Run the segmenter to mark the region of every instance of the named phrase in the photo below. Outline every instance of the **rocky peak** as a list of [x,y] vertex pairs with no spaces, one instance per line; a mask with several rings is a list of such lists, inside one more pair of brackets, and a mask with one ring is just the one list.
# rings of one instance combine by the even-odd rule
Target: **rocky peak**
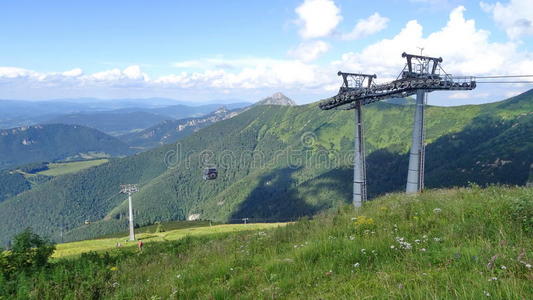
[[296,104],[293,100],[289,98],[280,92],[276,92],[278,93],[275,93],[271,96],[264,99],[256,103],[258,104],[255,105],[278,105],[291,106],[295,106]]

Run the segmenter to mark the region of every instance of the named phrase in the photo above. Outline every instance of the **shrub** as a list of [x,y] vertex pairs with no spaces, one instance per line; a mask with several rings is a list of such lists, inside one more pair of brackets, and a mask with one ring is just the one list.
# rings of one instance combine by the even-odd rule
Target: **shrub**
[[[31,230],[31,228],[28,228],[16,236],[15,235],[12,249],[4,255],[4,266],[3,270],[7,270],[16,273],[33,271],[48,265],[48,260],[55,250],[55,245],[48,240],[42,238]],[[10,274],[5,274],[7,278]]]

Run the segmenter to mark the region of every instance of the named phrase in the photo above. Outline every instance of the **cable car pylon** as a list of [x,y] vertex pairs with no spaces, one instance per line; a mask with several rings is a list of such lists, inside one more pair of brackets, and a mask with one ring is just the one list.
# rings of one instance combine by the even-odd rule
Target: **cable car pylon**
[[[367,199],[366,165],[364,146],[363,110],[363,105],[362,101],[355,101],[354,111],[355,123],[354,156],[353,194],[352,200],[354,207],[360,207]],[[337,76],[342,76],[343,80],[343,85],[340,90],[359,89],[368,88],[372,85],[372,79],[376,79],[376,75],[352,73],[344,73],[339,71]]]
[[[426,94],[433,91],[444,90],[473,90],[476,86],[475,76],[453,76],[445,72],[440,65],[442,58],[408,54],[404,52],[401,56],[408,61],[395,81],[380,84],[376,84],[371,80],[377,76],[372,75],[338,72],[339,76],[343,75],[343,84],[339,90],[338,94],[318,104],[321,110],[337,109],[356,109],[356,129],[354,169],[354,191],[353,202],[356,207],[360,206],[362,201],[366,201],[366,179],[364,157],[364,144],[362,126],[362,106],[385,99],[396,98],[403,98],[417,94],[414,122],[407,183],[406,188],[406,193],[414,193],[422,191],[424,187],[424,162],[425,158],[424,133],[424,108],[426,101]],[[367,85],[362,84],[366,81]]]

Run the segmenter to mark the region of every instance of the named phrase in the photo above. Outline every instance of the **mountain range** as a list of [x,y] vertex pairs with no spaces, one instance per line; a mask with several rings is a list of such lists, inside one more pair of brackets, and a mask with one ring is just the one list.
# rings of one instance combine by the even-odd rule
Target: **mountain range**
[[172,143],[197,131],[202,128],[209,126],[219,121],[231,118],[243,111],[242,109],[229,110],[225,107],[221,107],[210,114],[201,117],[180,119],[178,120],[166,120],[162,122],[144,130],[123,135],[118,137],[123,141],[129,145],[137,149],[148,149],[163,145]]
[[[109,134],[122,134],[144,129],[166,120],[180,119],[200,116],[210,113],[220,107],[222,103],[197,104],[161,98],[139,99],[122,99],[106,100],[86,98],[82,99],[34,101],[12,100],[0,100],[0,128],[9,128],[47,123],[61,123],[83,125],[96,128]],[[242,108],[251,105],[245,101],[223,104],[229,109]]]
[[[128,157],[111,160],[107,163],[72,174],[59,176],[15,196],[10,196],[0,204],[0,240],[6,242],[12,235],[30,225],[39,233],[57,239],[63,228],[65,240],[83,239],[122,230],[126,227],[127,200],[118,190],[121,183],[138,183],[141,190],[133,196],[135,219],[139,225],[151,224],[158,221],[184,219],[192,215],[207,219],[230,222],[247,218],[257,221],[285,220],[317,213],[350,201],[352,174],[351,164],[353,143],[353,114],[348,111],[322,111],[315,103],[301,106],[279,105],[254,106],[231,118],[217,122],[199,130],[173,144],[166,145]],[[494,183],[524,185],[530,180],[533,151],[531,136],[533,129],[533,91],[496,103],[455,107],[426,107],[426,188],[476,184],[485,185]],[[369,193],[371,197],[404,189],[414,109],[413,105],[400,105],[388,103],[375,103],[364,108]],[[217,180],[205,181],[202,177],[203,168],[218,167],[219,176]]]

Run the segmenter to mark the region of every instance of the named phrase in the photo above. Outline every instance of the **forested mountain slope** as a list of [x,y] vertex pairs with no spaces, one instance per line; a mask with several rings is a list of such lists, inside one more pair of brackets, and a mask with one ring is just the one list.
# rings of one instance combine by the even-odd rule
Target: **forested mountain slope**
[[[95,236],[125,228],[126,197],[118,194],[120,183],[139,183],[141,190],[133,196],[137,223],[146,224],[161,220],[183,219],[192,214],[199,214],[201,218],[226,221],[246,217],[258,220],[286,219],[309,214],[336,206],[341,202],[350,200],[352,175],[351,166],[353,138],[353,111],[320,111],[316,103],[303,106],[257,106],[235,117],[205,128],[182,140],[177,145],[169,145],[130,157],[121,159],[71,175],[60,176],[36,188],[0,203],[0,238],[4,241],[25,227],[32,226],[39,232],[57,238],[62,225],[67,229],[67,239],[78,239]],[[426,187],[436,187],[481,183],[525,184],[529,175],[533,149],[531,143],[533,100],[531,91],[523,95],[495,104],[454,107],[428,107],[426,116],[427,138]],[[407,169],[407,152],[410,142],[414,106],[376,103],[364,108],[369,188],[370,196],[404,188]],[[202,168],[215,164],[219,170],[219,179],[212,181],[203,181]],[[85,220],[96,221],[88,225],[83,225]]]
[[48,124],[44,125],[36,125],[0,130],[0,169],[3,169],[14,166],[32,162],[53,161],[79,157],[85,154],[96,153],[103,155],[116,156],[131,154],[132,150],[124,143],[117,139],[99,131],[94,129],[77,125]]

